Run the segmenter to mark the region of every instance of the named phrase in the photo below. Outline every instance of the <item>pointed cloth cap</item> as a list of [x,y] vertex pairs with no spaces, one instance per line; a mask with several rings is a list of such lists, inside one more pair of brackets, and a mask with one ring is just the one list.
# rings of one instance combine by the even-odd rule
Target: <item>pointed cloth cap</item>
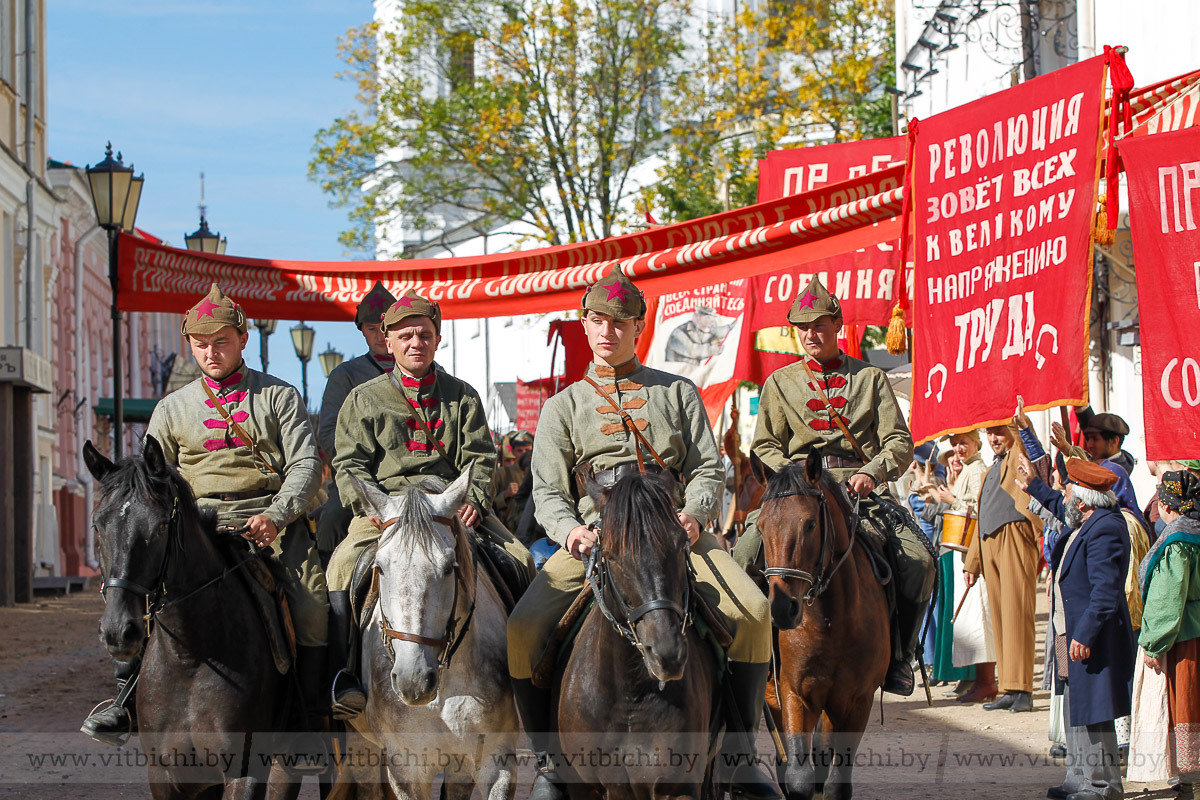
[[213,335],[224,327],[229,326],[236,328],[239,333],[245,333],[247,329],[246,317],[240,306],[224,294],[218,284],[213,283],[209,292],[202,300],[186,312],[181,327],[181,333],[186,336],[191,334],[202,335]]
[[440,334],[441,315],[440,306],[419,295],[415,291],[410,289],[407,293],[390,305],[384,313],[382,319],[383,327],[385,331],[404,320],[412,317],[423,316],[430,318],[434,325],[436,331]]
[[374,286],[369,293],[365,295],[356,308],[355,323],[360,330],[364,324],[376,324],[380,323],[382,316],[390,306],[396,302],[396,298],[386,289],[380,281],[376,281]]
[[818,277],[814,276],[808,285],[798,294],[789,311],[787,319],[793,325],[812,322],[822,316],[827,315],[837,318],[842,316],[841,306],[837,298],[830,294],[823,285]]
[[582,309],[585,313],[590,310],[622,320],[643,318],[646,310],[646,302],[643,294],[621,271],[619,267],[614,266],[608,275],[585,290],[581,303]]

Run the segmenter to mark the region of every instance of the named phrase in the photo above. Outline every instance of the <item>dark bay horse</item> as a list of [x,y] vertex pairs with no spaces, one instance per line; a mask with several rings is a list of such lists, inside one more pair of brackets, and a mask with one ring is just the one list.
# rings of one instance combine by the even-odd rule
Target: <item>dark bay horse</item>
[[758,525],[762,533],[773,623],[778,630],[779,666],[776,685],[777,701],[771,707],[785,736],[788,761],[780,782],[790,800],[808,800],[823,789],[825,798],[849,798],[852,794],[851,772],[876,690],[883,682],[891,654],[888,604],[883,589],[874,574],[866,547],[854,541],[855,514],[843,489],[823,468],[820,456],[811,453],[804,464],[792,464],[769,477]]
[[687,537],[673,510],[674,481],[670,474],[625,476],[609,491],[592,484],[588,489],[603,519],[599,541],[590,558],[598,601],[586,618],[562,672],[557,709],[563,777],[568,779],[572,800],[607,800],[712,797],[713,787],[709,733],[718,678],[713,652],[688,623],[691,607]]
[[[256,798],[298,795],[300,786],[272,764],[272,755],[282,749],[276,731],[287,731],[288,677],[277,673],[262,620],[248,589],[215,547],[216,516],[199,510],[188,485],[166,462],[162,448],[152,436],[147,436],[142,457],[127,457],[116,465],[87,442],[83,451],[88,468],[100,484],[100,497],[94,520],[105,583],[105,609],[99,625],[100,638],[115,659],[143,658],[137,693],[140,746],[147,755],[151,794],[157,800],[203,798]],[[151,620],[147,639],[148,606]]]

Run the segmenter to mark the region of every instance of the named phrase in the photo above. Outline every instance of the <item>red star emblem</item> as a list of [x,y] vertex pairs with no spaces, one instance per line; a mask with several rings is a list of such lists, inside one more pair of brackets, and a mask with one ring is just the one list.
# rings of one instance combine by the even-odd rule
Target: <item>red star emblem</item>
[[611,301],[615,299],[622,303],[627,301],[629,290],[617,282],[607,287],[608,293],[607,301]]
[[806,293],[800,298],[799,307],[802,308],[813,308],[813,305],[817,297],[807,290]]
[[198,308],[196,316],[197,320],[206,316],[213,318],[214,316],[213,312],[220,306],[207,298],[206,298]]
[[412,308],[413,304],[413,299],[407,296],[398,299],[393,307],[396,308],[403,307],[408,308]]

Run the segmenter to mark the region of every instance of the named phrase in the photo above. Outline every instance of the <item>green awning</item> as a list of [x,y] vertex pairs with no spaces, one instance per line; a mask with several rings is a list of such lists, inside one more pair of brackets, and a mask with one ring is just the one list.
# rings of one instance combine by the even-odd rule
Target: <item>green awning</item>
[[[124,422],[148,422],[158,402],[158,398],[124,398],[122,404]],[[114,403],[112,397],[104,397],[92,408],[97,415],[112,417],[114,413]]]

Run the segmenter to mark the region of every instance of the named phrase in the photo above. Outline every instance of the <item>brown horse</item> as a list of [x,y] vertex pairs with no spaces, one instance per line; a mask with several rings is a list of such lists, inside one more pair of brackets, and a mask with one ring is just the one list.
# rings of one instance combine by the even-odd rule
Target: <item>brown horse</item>
[[593,551],[591,577],[597,601],[585,620],[561,676],[557,715],[563,768],[572,800],[638,800],[712,797],[712,748],[709,742],[714,698],[719,684],[714,654],[689,623],[691,612],[687,537],[673,510],[674,479],[666,472],[657,475],[631,475],[623,478],[610,490],[588,487],[604,519],[597,548]]
[[793,464],[770,476],[758,524],[762,534],[773,622],[778,631],[777,701],[771,707],[784,732],[788,762],[779,782],[790,800],[808,800],[822,790],[826,798],[849,798],[852,794],[851,772],[876,690],[882,683],[891,658],[889,615],[885,592],[873,572],[867,548],[855,536],[857,516],[841,486],[823,468],[820,456],[811,453],[804,464]]

